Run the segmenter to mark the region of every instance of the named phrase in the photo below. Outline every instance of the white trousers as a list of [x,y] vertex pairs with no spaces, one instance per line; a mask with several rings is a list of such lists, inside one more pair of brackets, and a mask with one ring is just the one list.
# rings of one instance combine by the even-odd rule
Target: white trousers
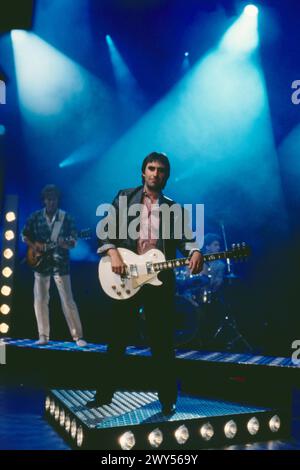
[[[77,307],[72,294],[70,275],[61,276],[56,273],[53,277],[59,293],[63,312],[69,328],[71,336],[75,340],[82,338],[82,327]],[[49,339],[50,332],[49,315],[49,300],[50,298],[49,293],[51,276],[45,276],[35,272],[34,275],[34,306],[38,329],[39,336],[45,335]]]

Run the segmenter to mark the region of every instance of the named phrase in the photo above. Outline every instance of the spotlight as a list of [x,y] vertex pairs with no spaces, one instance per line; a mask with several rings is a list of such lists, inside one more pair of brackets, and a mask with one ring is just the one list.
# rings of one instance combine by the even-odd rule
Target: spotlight
[[5,323],[1,323],[0,326],[0,333],[6,334],[9,330],[9,325],[8,325]]
[[77,424],[75,419],[73,419],[71,423],[71,436],[74,440],[76,438],[77,430]]
[[3,286],[2,286],[1,290],[1,294],[4,296],[8,296],[10,295],[12,290],[11,287],[5,285]]
[[6,230],[4,234],[5,239],[8,241],[10,241],[14,239],[15,235],[13,231],[11,230]]
[[5,278],[9,278],[12,274],[13,272],[11,268],[9,267],[5,267],[4,269],[3,267],[2,274]]
[[3,254],[4,258],[9,259],[11,259],[12,258],[14,253],[13,252],[10,248],[8,248],[4,250]]
[[281,425],[281,421],[278,415],[274,415],[270,420],[269,423],[269,427],[272,432],[278,432],[278,429],[279,431]]
[[56,405],[55,408],[54,417],[56,421],[58,421],[60,416],[60,409],[58,405]]
[[65,423],[65,419],[66,415],[64,410],[62,408],[60,411],[59,423],[61,427],[64,427]]
[[189,52],[187,50],[184,54],[185,57],[188,57],[189,56]]
[[160,431],[161,430],[157,428],[151,432],[148,437],[148,440],[152,448],[157,448],[162,444],[163,440],[163,433]]
[[6,215],[6,221],[8,222],[12,222],[16,220],[16,214],[14,212],[10,211],[11,212],[7,212]]
[[228,421],[224,427],[224,431],[225,435],[228,439],[233,439],[236,435],[237,431],[237,427],[236,423],[232,420]]
[[247,426],[248,432],[252,435],[256,435],[258,433],[260,426],[258,419],[255,416],[248,421]]
[[45,410],[48,411],[50,407],[51,400],[49,396],[47,396],[45,400]]
[[254,4],[250,4],[246,6],[245,5],[244,12],[245,14],[250,17],[253,17],[258,15],[258,10],[257,6],[253,5]]
[[1,313],[4,315],[5,315],[9,314],[10,310],[10,307],[6,304],[2,304],[0,308]]
[[11,36],[13,40],[18,41],[26,39],[27,35],[28,34],[26,30],[20,29],[13,29],[11,32]]
[[175,437],[178,443],[179,444],[181,445],[186,443],[189,438],[189,432],[186,426],[184,425],[183,425],[176,429],[175,433]]
[[70,431],[71,425],[71,420],[69,415],[68,414],[65,418],[65,429],[67,433]]
[[214,430],[211,424],[208,422],[201,426],[200,430],[200,434],[202,438],[206,441],[209,441],[214,435]]
[[83,442],[84,438],[83,428],[80,426],[79,425],[77,432],[76,438],[76,442],[78,447],[82,447]]
[[135,443],[135,438],[134,434],[130,431],[128,431],[121,435],[119,439],[119,443],[123,451],[124,450],[130,450],[134,447]]
[[55,404],[54,400],[51,400],[50,403],[50,414],[53,415],[54,415],[55,411]]

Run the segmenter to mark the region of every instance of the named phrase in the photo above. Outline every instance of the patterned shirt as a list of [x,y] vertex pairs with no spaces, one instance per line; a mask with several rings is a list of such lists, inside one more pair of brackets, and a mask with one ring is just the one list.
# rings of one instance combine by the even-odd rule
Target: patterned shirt
[[[22,236],[27,238],[32,242],[50,243],[51,239],[51,227],[48,222],[46,216],[45,209],[41,209],[31,214],[27,220],[22,232]],[[69,250],[59,247],[57,247],[52,251],[50,256],[46,258],[45,262],[42,262],[40,266],[35,269],[39,273],[46,275],[56,274],[63,275],[69,274],[70,270],[69,263]],[[77,236],[77,232],[74,220],[67,212],[65,215],[62,226],[59,233],[59,237],[66,238],[70,237],[76,240]],[[59,221],[59,213],[58,210],[55,216],[55,221]]]

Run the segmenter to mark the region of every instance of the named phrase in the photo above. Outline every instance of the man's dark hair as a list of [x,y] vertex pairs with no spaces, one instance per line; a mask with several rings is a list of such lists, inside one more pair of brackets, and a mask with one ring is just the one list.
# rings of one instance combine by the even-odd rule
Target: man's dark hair
[[204,247],[207,246],[211,245],[214,241],[218,241],[221,245],[221,237],[215,233],[207,233],[204,238]]
[[[161,163],[165,166],[166,170],[164,184],[163,183],[163,188],[164,188],[170,175],[170,163],[168,158],[166,154],[159,152],[152,152],[144,158],[142,165],[142,173],[144,173],[146,168],[147,164],[152,162],[157,161]],[[142,181],[144,185],[144,178],[142,175]]]
[[48,184],[42,189],[41,194],[41,198],[43,202],[49,195],[55,195],[59,200],[60,196],[60,191],[57,186],[56,186],[53,184]]

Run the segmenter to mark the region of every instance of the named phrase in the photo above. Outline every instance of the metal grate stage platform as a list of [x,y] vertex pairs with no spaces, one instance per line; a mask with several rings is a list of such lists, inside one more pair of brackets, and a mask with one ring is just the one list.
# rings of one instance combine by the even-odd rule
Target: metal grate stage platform
[[168,449],[166,450],[213,448],[231,444],[283,438],[289,435],[289,419],[284,410],[250,406],[221,400],[214,400],[181,394],[178,399],[176,412],[168,417],[163,415],[156,394],[147,392],[116,392],[111,404],[94,409],[88,409],[84,404],[93,398],[93,392],[85,390],[51,390],[47,395],[45,402],[45,414],[47,419],[73,448],[82,449],[120,450],[143,449]]

